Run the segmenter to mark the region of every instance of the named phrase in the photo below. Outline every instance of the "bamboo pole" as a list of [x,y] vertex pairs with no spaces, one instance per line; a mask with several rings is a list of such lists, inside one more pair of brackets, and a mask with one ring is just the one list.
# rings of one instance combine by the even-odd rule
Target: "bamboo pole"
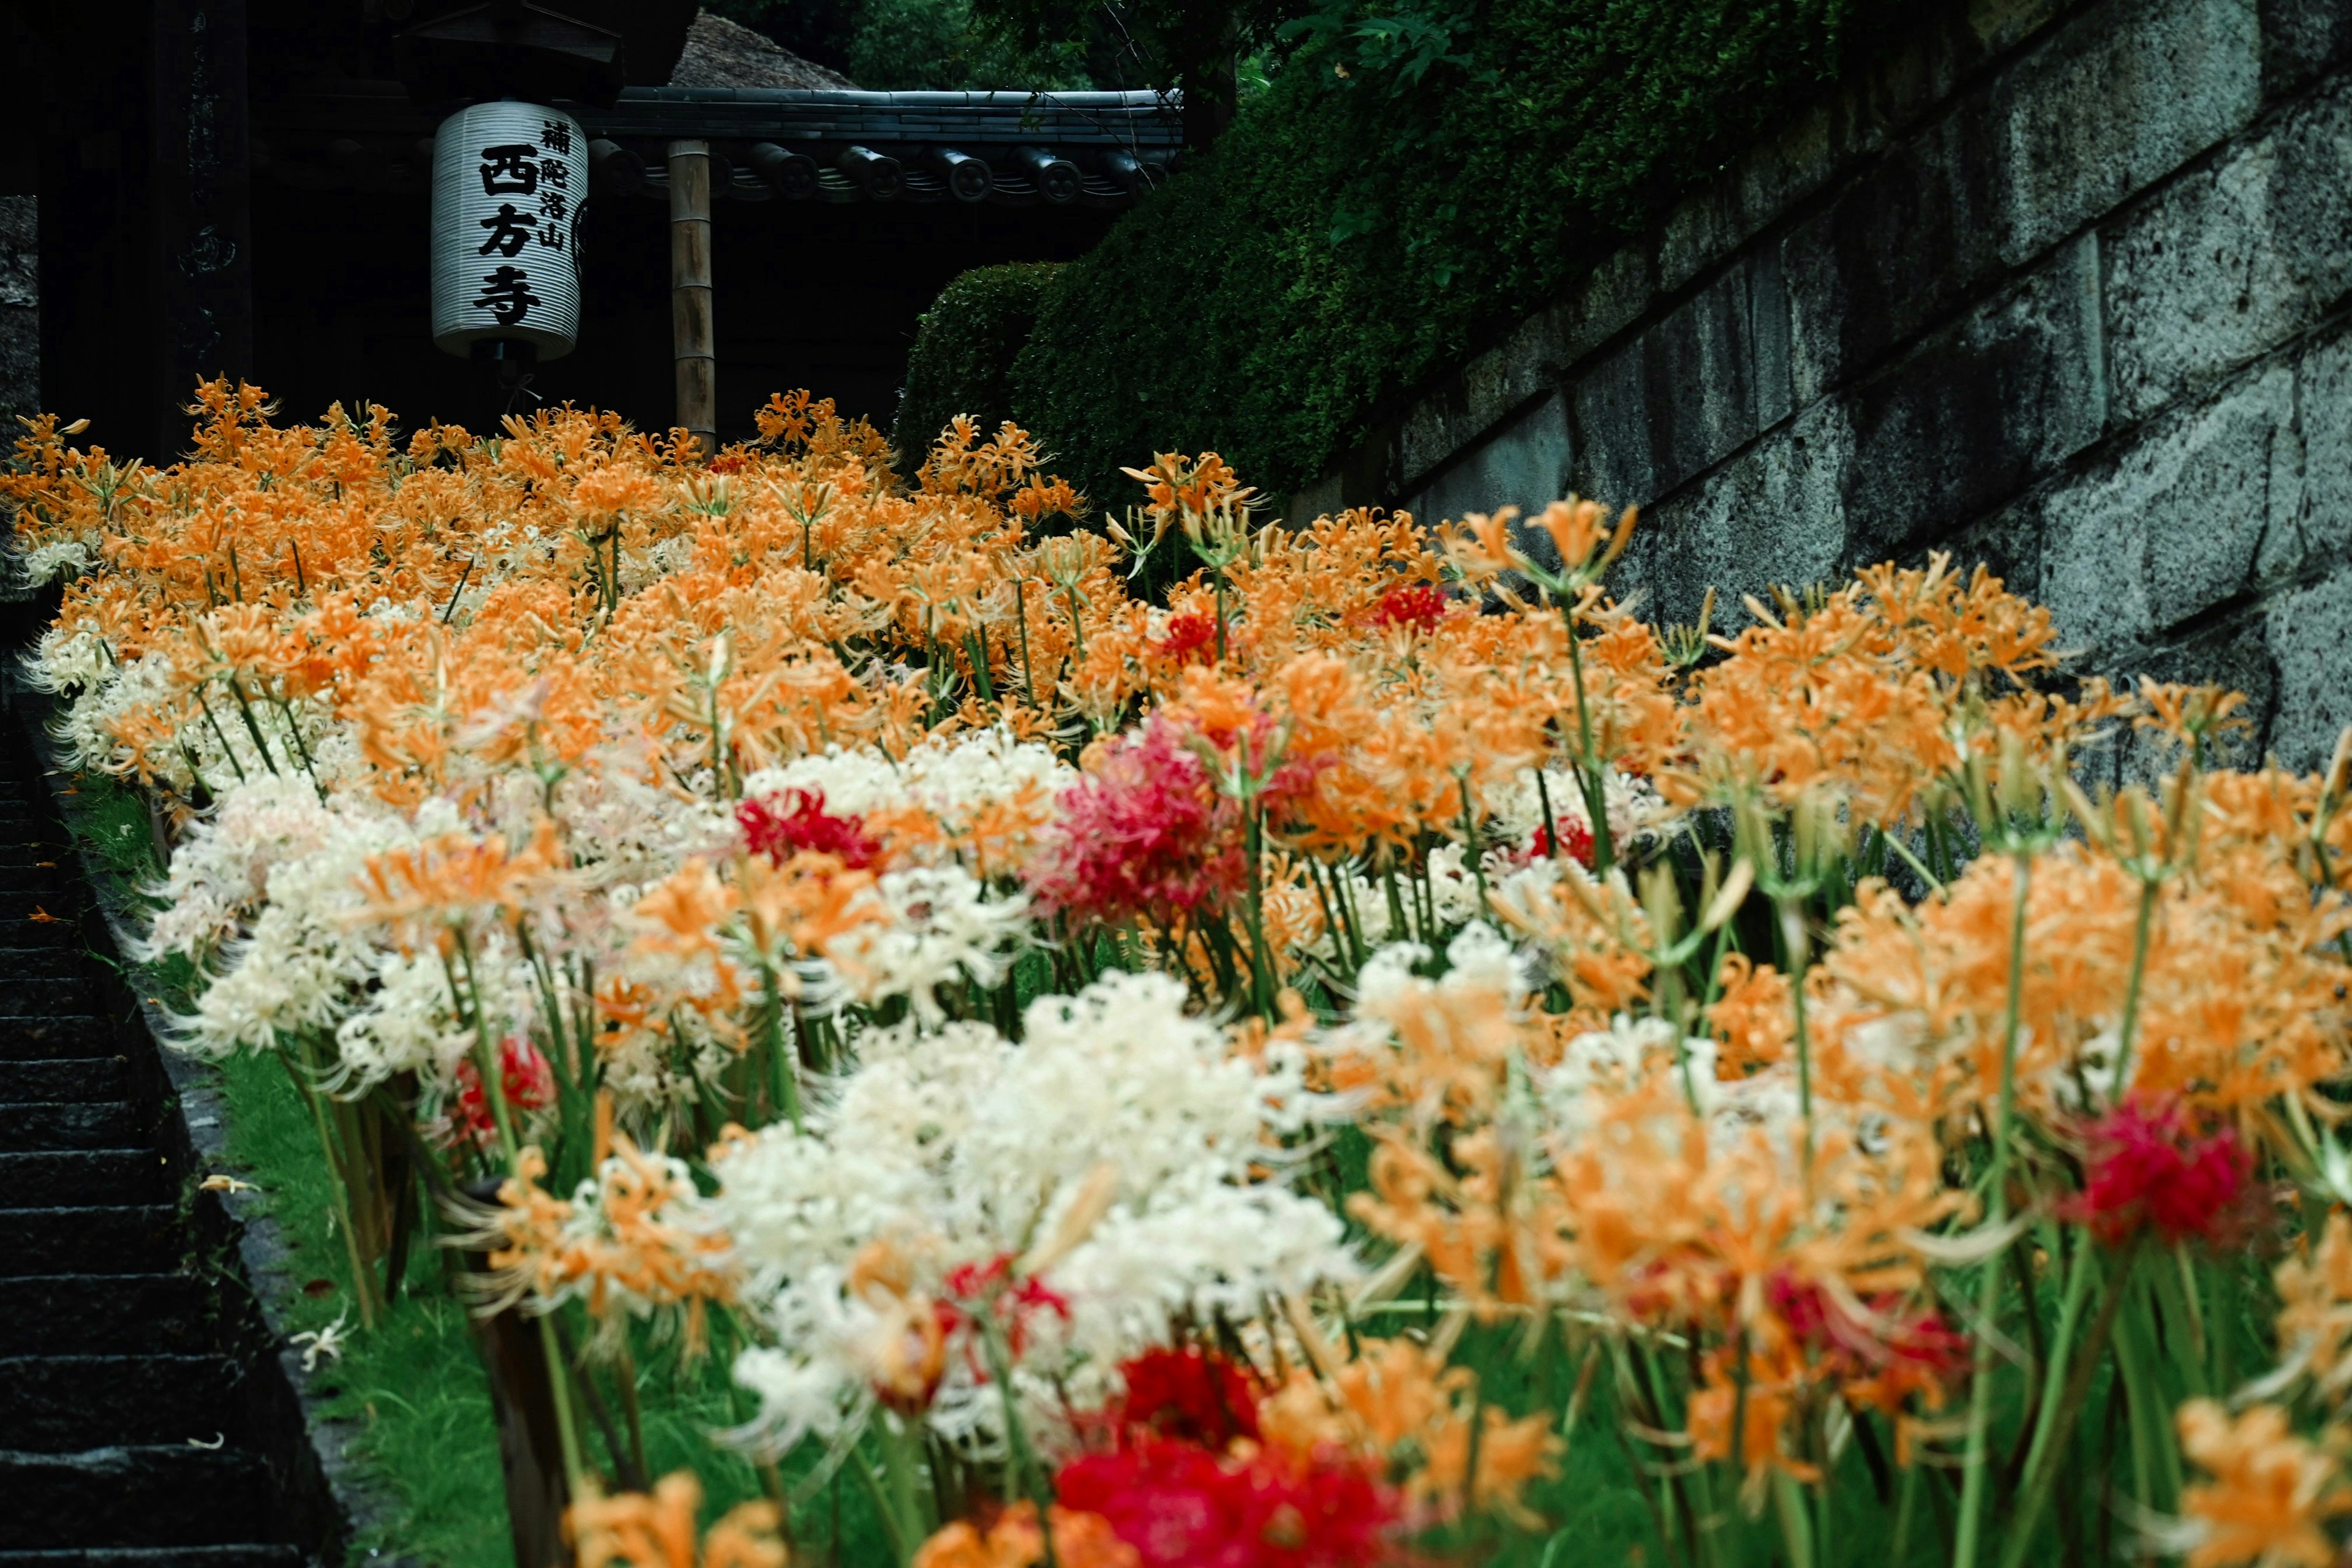
[[671,230],[672,313],[676,387],[676,423],[698,437],[705,458],[717,452],[716,416],[715,331],[712,281],[711,162],[709,143],[703,140],[677,140],[668,144],[667,158]]

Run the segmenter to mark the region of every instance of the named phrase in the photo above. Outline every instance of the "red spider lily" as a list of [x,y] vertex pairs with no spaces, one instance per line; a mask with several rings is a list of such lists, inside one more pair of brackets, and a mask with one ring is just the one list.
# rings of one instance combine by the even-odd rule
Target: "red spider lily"
[[[984,1318],[1003,1325],[1008,1353],[1017,1359],[1026,1344],[1029,1325],[1042,1312],[1051,1312],[1066,1322],[1070,1317],[1069,1301],[1035,1278],[1013,1276],[1013,1254],[1004,1253],[983,1264],[965,1264],[950,1272],[943,1282],[944,1310],[955,1314],[957,1321]],[[975,1364],[974,1369],[985,1378],[984,1370]]]
[[1385,593],[1370,610],[1370,618],[1378,625],[1427,630],[1434,626],[1446,612],[1448,600],[1441,587],[1423,583],[1397,586]]
[[[500,1080],[505,1100],[511,1111],[530,1111],[543,1108],[554,1099],[554,1085],[551,1064],[536,1046],[521,1036],[509,1035],[500,1046]],[[469,1142],[478,1147],[487,1147],[496,1140],[496,1121],[476,1064],[470,1057],[459,1060],[455,1075],[458,1091],[450,1110],[453,1142]]]
[[1859,1318],[1818,1286],[1777,1272],[1766,1283],[1766,1295],[1779,1319],[1799,1340],[1860,1367],[1877,1368],[1899,1363],[1943,1380],[1955,1376],[1969,1363],[1970,1342],[1932,1308],[1906,1313],[1903,1299],[1891,1295],[1876,1296],[1866,1304],[1868,1318]]
[[1177,1439],[1223,1452],[1235,1438],[1258,1436],[1257,1395],[1251,1381],[1227,1359],[1191,1348],[1181,1350],[1153,1350],[1125,1363],[1120,1370],[1126,1392],[1112,1413],[1122,1446],[1156,1439]]
[[1217,908],[1240,895],[1246,880],[1236,808],[1213,790],[1206,767],[1174,724],[1156,716],[1107,756],[1097,773],[1063,794],[1056,823],[1026,874],[1032,889],[1045,907],[1110,925],[1141,914],[1168,925],[1206,906]]
[[1362,1568],[1389,1559],[1389,1532],[1400,1516],[1399,1500],[1359,1461],[1334,1447],[1304,1461],[1276,1452],[1254,1451],[1226,1460],[1194,1444],[1149,1439],[1110,1454],[1089,1455],[1066,1465],[1056,1478],[1056,1492],[1066,1507],[1103,1516],[1118,1537],[1136,1549],[1144,1568]]
[[881,846],[866,833],[862,817],[856,815],[835,815],[825,812],[824,793],[793,788],[770,797],[742,801],[735,814],[749,849],[780,865],[802,850],[835,856],[849,869],[870,868],[882,853]]
[[1185,612],[1171,616],[1167,625],[1166,635],[1154,645],[1154,652],[1179,664],[1207,663],[1213,658],[1218,626],[1213,616],[1192,612]]
[[[1570,819],[1559,824],[1559,849],[1590,871],[1593,864],[1594,840],[1591,829],[1581,821]],[[1530,863],[1553,857],[1554,849],[1551,827],[1538,826],[1528,858]]]
[[2214,1240],[2238,1226],[2255,1194],[2250,1184],[2254,1163],[2250,1153],[2229,1128],[2200,1138],[2173,1105],[2152,1110],[2128,1100],[2087,1128],[2087,1178],[2084,1191],[2067,1206],[2069,1216],[2084,1220],[2102,1241],[2114,1246],[2149,1227],[2168,1243],[2192,1238]]

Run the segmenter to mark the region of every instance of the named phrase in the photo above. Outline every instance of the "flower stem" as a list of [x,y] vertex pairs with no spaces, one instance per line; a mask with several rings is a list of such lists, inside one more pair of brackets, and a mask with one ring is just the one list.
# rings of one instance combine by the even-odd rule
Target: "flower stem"
[[1575,686],[1580,760],[1577,773],[1585,796],[1592,846],[1594,873],[1604,878],[1614,861],[1614,842],[1608,814],[1602,770],[1594,742],[1573,606],[1564,600],[1561,608],[1567,630],[1572,677]]
[[[1961,1499],[1951,1568],[1974,1568],[1982,1531],[1987,1483],[1995,1354],[1990,1333],[1998,1311],[2002,1276],[1998,1258],[1988,1258],[1982,1267]],[[2021,1015],[2026,921],[2031,871],[2031,858],[2021,851],[2014,858],[2012,930],[1999,1093],[1992,1138],[1989,1225],[1997,1226],[2006,1220],[2008,1209],[2006,1184],[2011,1125],[2014,1099],[2014,1067]]]
[[2151,877],[2144,880],[2137,917],[2134,952],[2126,997],[2110,1100],[2120,1104],[2128,1091],[2130,1058],[2136,1038],[2154,907],[2158,895],[2159,883]]

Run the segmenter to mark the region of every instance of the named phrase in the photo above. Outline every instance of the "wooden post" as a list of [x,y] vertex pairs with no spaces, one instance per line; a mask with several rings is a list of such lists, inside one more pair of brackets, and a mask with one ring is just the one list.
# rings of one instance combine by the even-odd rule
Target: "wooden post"
[[158,421],[151,458],[159,464],[172,461],[186,448],[192,426],[184,410],[199,378],[252,375],[252,331],[246,0],[159,0],[154,6],[149,205],[152,241],[150,253],[156,320],[152,353]]
[[676,423],[698,437],[705,459],[717,453],[714,309],[713,305],[710,149],[707,140],[680,140],[670,142],[667,152],[671,230],[672,313],[676,384]]

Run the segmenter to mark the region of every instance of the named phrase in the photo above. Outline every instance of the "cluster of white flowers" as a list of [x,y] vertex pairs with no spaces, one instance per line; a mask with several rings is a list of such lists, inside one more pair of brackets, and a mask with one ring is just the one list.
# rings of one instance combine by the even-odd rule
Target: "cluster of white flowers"
[[56,580],[76,578],[91,570],[98,563],[98,554],[92,544],[82,540],[61,538],[45,542],[16,558],[24,585],[37,588]]
[[[1172,1318],[1237,1321],[1257,1314],[1270,1292],[1301,1295],[1357,1268],[1330,1208],[1287,1185],[1300,1146],[1339,1107],[1305,1086],[1302,1058],[1278,1046],[1258,1062],[1234,1054],[1215,1026],[1185,1014],[1182,985],[1161,974],[1116,974],[1071,997],[1044,997],[1028,1007],[1020,1045],[977,1023],[868,1031],[859,1041],[860,1064],[827,1093],[802,1132],[773,1126],[719,1160],[717,1208],[776,1345],[745,1352],[736,1375],[762,1403],[753,1436],[774,1449],[840,1430],[903,1370],[908,1333],[940,1320],[910,1302],[946,1302],[955,1323],[921,1398],[922,1418],[950,1440],[988,1446],[1002,1435],[1001,1393],[989,1384],[972,1317],[991,1305],[955,1298],[958,1278],[1028,1278],[1038,1294],[999,1328],[1020,1347],[1015,1387],[1086,1384],[1129,1354],[1167,1339]],[[866,1268],[878,1247],[897,1260],[898,1276]],[[1040,1400],[1030,1416],[1050,1427],[1057,1400]]]
[[[263,868],[266,896],[257,913],[216,950],[220,970],[197,998],[193,1013],[179,1020],[178,1046],[194,1054],[215,1057],[279,1047],[282,1036],[331,1034],[366,1001],[385,954],[380,939],[356,920],[365,901],[360,880],[368,858],[460,826],[454,805],[428,801],[413,823],[394,813],[347,809],[324,811],[296,827],[290,794],[238,813],[239,825],[286,826],[306,836],[305,847]],[[241,856],[247,868],[271,847],[258,833],[192,837],[174,857],[173,880],[212,889],[208,903],[215,913],[228,910]],[[176,941],[210,942],[221,928],[191,921],[187,930],[163,933]]]
[[[1589,834],[1592,827],[1587,801],[1573,773],[1563,768],[1537,769],[1524,766],[1506,784],[1486,792],[1483,802],[1490,815],[1489,839],[1522,859],[1539,849],[1538,836],[1545,825],[1545,803],[1548,798],[1552,820],[1565,839],[1572,837],[1571,827]],[[1621,855],[1667,816],[1667,807],[1649,781],[1610,767],[1602,770],[1602,782],[1613,847]]]
[[1002,728],[968,731],[950,738],[929,737],[898,761],[874,748],[845,749],[838,745],[782,766],[760,770],[745,779],[745,796],[758,798],[794,790],[822,795],[826,811],[838,815],[867,815],[886,807],[911,805],[930,813],[952,832],[967,828],[986,807],[1025,800],[1046,803],[1078,778],[1076,771],[1042,742],[1018,741]]
[[824,958],[838,975],[844,995],[868,1005],[906,995],[923,1022],[935,1026],[946,1018],[936,994],[937,987],[961,978],[987,988],[1002,983],[1015,948],[1032,928],[1025,898],[990,898],[988,887],[958,864],[886,871],[869,897],[884,914],[880,921],[857,925],[825,944]]
[[321,801],[308,774],[268,775],[226,791],[210,816],[193,823],[173,854],[167,879],[152,892],[166,903],[147,933],[147,957],[176,952],[198,958],[231,936],[257,912],[268,894],[269,874],[277,867],[323,848],[352,811],[346,796],[333,805]]

